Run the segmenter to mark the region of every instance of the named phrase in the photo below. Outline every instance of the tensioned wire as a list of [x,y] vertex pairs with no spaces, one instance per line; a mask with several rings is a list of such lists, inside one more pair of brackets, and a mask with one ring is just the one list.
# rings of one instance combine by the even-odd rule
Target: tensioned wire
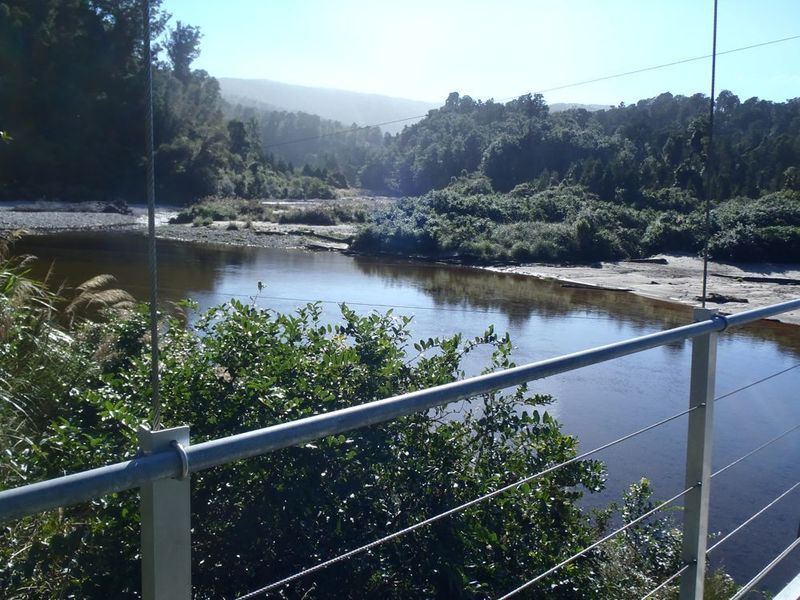
[[734,535],[768,510],[789,494],[800,486],[800,481],[799,481],[793,485],[767,504],[738,526],[732,530],[709,548],[707,549],[706,554],[711,552]]
[[724,394],[715,398],[715,402],[723,399],[755,386],[759,384],[774,378],[780,375],[797,368],[800,367],[800,363],[796,364],[758,380],[730,392]]
[[143,5],[145,96],[146,115],[145,120],[145,154],[147,159],[146,174],[146,190],[148,209],[148,258],[149,264],[151,357],[150,376],[153,410],[151,428],[154,432],[160,428],[160,397],[157,300],[158,301],[156,240],[155,231],[155,186],[154,163],[154,139],[152,77],[152,63],[150,13],[150,0],[144,0]]
[[[670,499],[631,523],[604,537],[585,549],[534,578],[497,600],[505,600],[532,585],[583,555],[595,547],[608,540],[637,522],[685,494],[700,484],[696,484]],[[800,482],[798,482],[743,523],[707,550],[707,553],[714,549],[768,509],[799,486]],[[800,424],[794,427],[752,451],[746,455],[712,474],[712,478],[734,465],[792,432],[800,428]],[[797,544],[795,543],[786,550],[748,585],[753,586],[777,564]],[[686,565],[670,578],[677,577],[689,565]],[[654,591],[666,585],[667,581]]]
[[[526,93],[540,94],[572,88],[634,75],[712,58],[713,54],[708,54],[690,58],[678,60],[624,72],[599,77],[542,89],[535,92],[526,92],[522,94],[499,99],[498,102],[510,101],[518,98]],[[306,142],[369,129],[421,119],[428,115],[424,114],[391,120],[368,125],[334,131],[329,133],[265,145],[265,149]],[[716,52],[716,56],[721,56],[800,39],[800,34],[758,43],[718,52]]]
[[[666,418],[558,464],[455,507],[344,553],[241,596],[236,600],[245,600],[256,597],[357,555],[466,509],[479,503],[521,486],[552,472],[586,458],[658,427],[690,413],[705,405],[701,404]],[[799,364],[736,389],[716,398],[715,401],[726,398],[779,375],[800,365]],[[747,457],[777,441],[800,426],[798,425],[716,472],[712,476],[717,475]],[[683,570],[672,576],[677,577]],[[688,488],[682,495],[693,488]]]
[[800,543],[800,536],[795,541],[788,546],[774,559],[752,579],[739,590],[730,600],[738,600],[742,598],[778,564],[796,548]]
[[713,7],[713,22],[711,80],[711,88],[709,100],[709,114],[708,145],[706,153],[705,170],[705,210],[704,233],[703,266],[701,304],[702,308],[706,308],[708,275],[709,247],[711,232],[710,200],[711,192],[713,161],[713,143],[715,100],[715,86],[717,30],[718,0],[714,0]]
[[699,408],[699,406],[688,409],[609,442],[594,449],[583,453],[563,462],[526,477],[431,517],[325,561],[237,598],[237,600],[245,600],[253,598],[347,559],[447,517],[521,486],[571,464],[573,464],[586,458],[681,417]]
[[638,517],[624,526],[619,528],[588,546],[582,550],[540,574],[501,597],[497,600],[506,600],[511,597],[540,581],[546,577],[578,559],[597,547],[656,513],[694,489],[701,485],[698,483],[691,486]]
[[[772,507],[789,494],[800,486],[800,480],[764,506],[706,550],[706,556],[736,534]],[[760,446],[739,459],[720,469],[711,475],[712,478],[771,444],[777,441],[792,432],[800,428],[799,424]],[[684,573],[691,565],[687,564],[660,584],[640,600],[646,600],[665,587],[671,582]]]
[[785,431],[777,436],[766,442],[725,466],[711,474],[711,479],[739,463],[767,447],[800,428],[800,424],[798,424],[793,427]]

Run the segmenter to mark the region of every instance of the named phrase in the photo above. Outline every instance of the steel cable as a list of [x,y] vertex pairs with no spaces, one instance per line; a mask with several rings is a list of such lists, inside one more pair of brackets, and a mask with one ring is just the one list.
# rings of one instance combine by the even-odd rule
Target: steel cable
[[717,31],[718,0],[714,0],[713,7],[713,22],[711,80],[711,85],[709,101],[709,114],[708,145],[706,153],[705,170],[705,209],[704,232],[703,265],[702,288],[702,307],[706,308],[709,255],[709,246],[711,234],[711,215],[710,202],[712,181],[713,159],[713,142],[715,99],[715,86]]
[[765,576],[782,560],[800,544],[800,537],[788,546],[774,559],[752,579],[739,590],[730,600],[738,600],[742,598]]
[[738,532],[790,493],[800,486],[800,480],[755,513],[745,521],[731,531],[719,540],[713,545],[707,549],[706,554],[711,552]]
[[146,190],[148,209],[148,252],[149,270],[151,355],[150,376],[153,411],[151,427],[153,431],[160,429],[160,394],[157,302],[158,298],[157,281],[157,265],[155,223],[155,186],[154,163],[154,140],[152,78],[152,53],[151,49],[150,0],[145,0],[143,4],[144,45],[145,103],[146,114],[145,133],[145,153],[147,158],[146,179]]
[[695,407],[680,412],[655,423],[576,456],[570,459],[474,499],[366,544],[327,560],[239,597],[236,600],[245,600],[253,598],[321,570],[409,533],[473,506],[481,502],[495,497],[564,467],[579,461],[681,417],[695,410],[700,407]]
[[800,429],[800,424],[798,424],[759,446],[741,457],[735,460],[727,465],[712,473],[711,478],[712,478],[720,474],[758,452],[781,439],[787,435],[799,429]]
[[632,521],[593,543],[582,550],[547,570],[501,597],[497,600],[506,600],[511,597],[522,591],[565,566],[573,562],[600,545],[652,515],[686,494],[693,489],[697,488],[700,484],[698,483],[686,489],[638,517]]
[[685,564],[683,567],[660,584],[641,599],[642,600],[646,600],[665,587],[670,583],[683,574],[692,564]]
[[794,365],[758,380],[722,395],[715,398],[715,402],[731,396],[762,383],[767,381],[787,372],[800,367],[800,363]]

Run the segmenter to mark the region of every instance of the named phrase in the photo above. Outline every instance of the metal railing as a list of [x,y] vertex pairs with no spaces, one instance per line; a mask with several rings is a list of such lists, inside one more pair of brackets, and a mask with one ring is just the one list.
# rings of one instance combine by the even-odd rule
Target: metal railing
[[[688,435],[686,453],[686,489],[639,519],[643,519],[677,499],[684,498],[684,531],[681,569],[649,593],[648,598],[680,576],[680,600],[703,598],[706,555],[795,488],[791,489],[714,545],[707,549],[710,479],[748,456],[743,457],[712,474],[711,457],[714,403],[714,399],[717,336],[726,329],[800,308],[799,299],[724,317],[705,309],[695,309],[695,323],[668,330],[352,407],[190,446],[188,426],[156,431],[140,429],[140,452],[135,459],[0,492],[0,522],[86,501],[111,493],[136,488],[141,489],[142,568],[143,597],[147,600],[191,598],[190,474],[231,462],[268,453],[451,403],[688,339],[692,340],[691,378],[688,410],[452,509],[243,596],[251,598],[492,497],[681,416],[688,415]],[[635,523],[630,523],[526,582],[502,597],[508,598],[590,551]],[[795,547],[795,542],[742,589],[749,590],[784,556]],[[795,430],[798,426],[751,452],[755,452]]]

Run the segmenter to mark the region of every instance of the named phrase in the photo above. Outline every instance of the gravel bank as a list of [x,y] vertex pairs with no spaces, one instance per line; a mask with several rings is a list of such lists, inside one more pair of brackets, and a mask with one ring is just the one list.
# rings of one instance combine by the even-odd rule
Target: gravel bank
[[46,233],[62,231],[94,230],[103,229],[130,229],[143,228],[145,224],[138,215],[126,215],[111,213],[89,212],[23,212],[7,210],[0,212],[0,229],[24,229],[34,233]]
[[[208,226],[196,227],[186,224],[170,224],[169,219],[176,214],[173,210],[159,209],[156,215],[156,235],[160,238],[187,242],[262,247],[285,247],[327,250],[346,250],[355,231],[355,225],[318,226],[256,222],[245,228],[245,222],[233,222],[234,229],[229,222],[218,222]],[[110,230],[147,232],[147,212],[144,206],[134,206],[132,215],[96,212],[34,212],[0,208],[0,230],[10,230],[23,229],[34,235],[58,232]]]
[[[564,266],[537,264],[489,268],[494,271],[517,273],[542,278],[555,279],[568,283],[624,289],[643,296],[694,306],[700,306],[698,298],[702,291],[703,260],[688,256],[659,255],[667,264],[629,262],[604,262],[594,266]],[[800,280],[800,266],[793,264],[759,263],[737,264],[709,262],[708,295],[718,294],[718,301],[708,301],[707,306],[728,314],[739,312],[784,301],[800,298],[800,285],[762,281],[746,281],[741,278]],[[800,311],[794,311],[778,317],[781,322],[800,324]]]

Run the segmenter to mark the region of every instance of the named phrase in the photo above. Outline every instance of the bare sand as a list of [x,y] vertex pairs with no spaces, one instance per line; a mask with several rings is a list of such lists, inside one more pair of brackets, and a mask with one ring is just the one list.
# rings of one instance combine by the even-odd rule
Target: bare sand
[[[623,289],[642,296],[699,307],[699,298],[702,292],[703,260],[692,256],[658,255],[654,258],[666,260],[666,264],[620,261],[575,266],[535,264],[511,266],[488,267],[493,271],[515,273],[561,281],[565,283]],[[735,264],[710,262],[708,268],[708,293],[713,300],[715,295],[726,297],[707,302],[708,307],[717,309],[725,315],[777,303],[800,298],[800,264],[759,263]],[[777,317],[782,322],[800,325],[800,309]],[[780,283],[765,281],[746,281],[741,278],[764,278],[794,280],[798,283]]]

